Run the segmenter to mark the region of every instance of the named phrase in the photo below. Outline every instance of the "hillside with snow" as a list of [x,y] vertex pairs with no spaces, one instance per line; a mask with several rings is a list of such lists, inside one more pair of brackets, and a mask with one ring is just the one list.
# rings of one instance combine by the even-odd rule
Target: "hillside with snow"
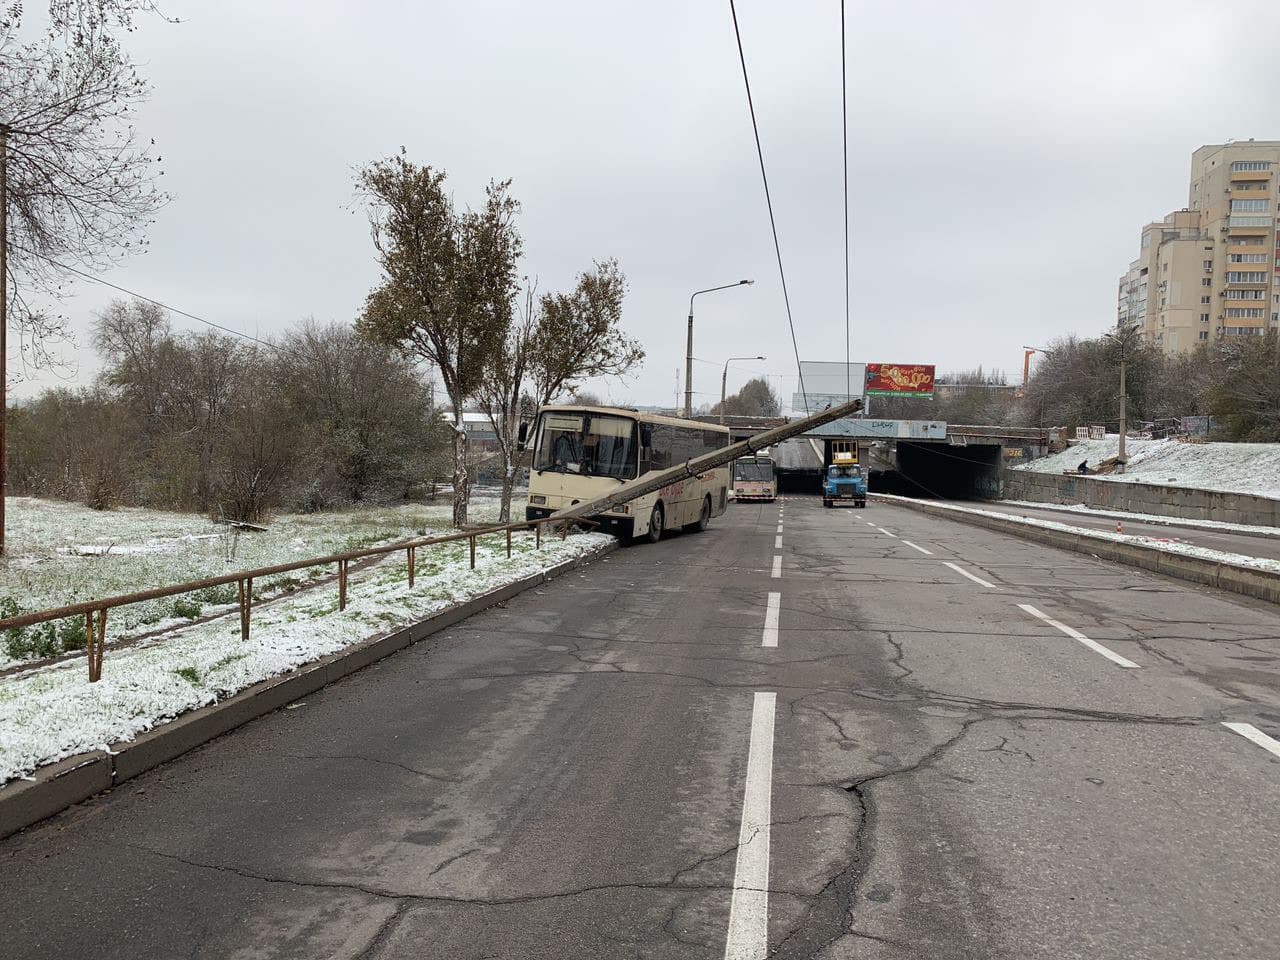
[[[1098,475],[1097,479],[1116,482],[1136,482],[1244,493],[1280,498],[1280,443],[1184,443],[1173,440],[1129,440],[1125,441],[1128,463],[1125,474]],[[1030,461],[1013,469],[1059,474],[1074,469],[1086,459],[1091,469],[1118,452],[1118,435],[1110,435],[1104,440],[1075,441],[1066,451]]]

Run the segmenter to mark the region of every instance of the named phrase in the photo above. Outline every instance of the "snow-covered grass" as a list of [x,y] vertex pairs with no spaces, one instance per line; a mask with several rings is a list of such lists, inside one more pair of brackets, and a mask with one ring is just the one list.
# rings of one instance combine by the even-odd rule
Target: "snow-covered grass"
[[[236,537],[224,527],[195,514],[139,509],[95,511],[81,505],[16,496],[7,500],[7,555],[0,563],[0,617],[220,575],[238,570],[280,564],[408,538],[448,532],[452,507],[447,503],[369,508],[305,515],[283,515],[271,521],[266,532],[245,532]],[[142,602],[113,610],[108,619],[108,644],[224,609],[236,600],[234,584],[194,594]],[[0,638],[0,667],[83,647],[83,624],[77,620],[13,631]],[[300,571],[254,580],[255,598],[279,595],[317,576],[333,575],[333,568]],[[477,522],[496,522],[499,502],[486,498],[472,501],[471,518]]]
[[[1127,465],[1124,474],[1098,474],[1098,479],[1117,482],[1137,482],[1245,493],[1280,498],[1280,443],[1185,443],[1174,440],[1128,440],[1126,444]],[[1092,469],[1101,461],[1118,453],[1119,435],[1110,435],[1104,440],[1079,441],[1059,453],[1029,461],[1013,469],[1059,474],[1074,470],[1086,459]]]
[[[953,512],[982,515],[1031,526],[1071,533],[1086,539],[1105,540],[1120,543],[1134,544],[1168,552],[1210,560],[1215,562],[1280,574],[1280,560],[1214,550],[1168,539],[1116,533],[1035,518],[1012,515],[1004,512],[942,503],[930,502],[931,507]],[[910,498],[887,494],[876,494],[877,498],[890,501],[920,502]]]
[[1218,521],[1184,518],[1092,508],[1081,504],[1066,505],[1033,501],[1001,500],[1002,505],[1051,511],[1076,513],[1099,518],[1124,520],[1190,528],[1195,528],[1267,537],[1280,537],[1280,528]]
[[612,539],[603,533],[544,539],[540,551],[532,534],[515,534],[510,560],[500,537],[481,539],[477,551],[477,570],[470,571],[466,541],[434,548],[420,558],[415,586],[410,591],[403,565],[388,564],[352,575],[347,610],[338,612],[336,589],[323,588],[270,603],[255,611],[249,641],[241,641],[237,617],[184,626],[131,647],[106,653],[101,681],[90,685],[83,657],[0,678],[0,784],[77,753],[128,740],[184,712],[217,701],[251,685],[476,596],[606,545]]

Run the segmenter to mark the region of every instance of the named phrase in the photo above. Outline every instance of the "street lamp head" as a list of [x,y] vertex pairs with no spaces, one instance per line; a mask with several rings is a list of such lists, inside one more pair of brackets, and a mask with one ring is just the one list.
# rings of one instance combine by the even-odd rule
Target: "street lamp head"
[[739,281],[739,285],[753,285],[755,280],[751,279],[745,279]]
[[761,356],[756,356],[755,359],[763,361],[763,360],[767,360],[767,357]]

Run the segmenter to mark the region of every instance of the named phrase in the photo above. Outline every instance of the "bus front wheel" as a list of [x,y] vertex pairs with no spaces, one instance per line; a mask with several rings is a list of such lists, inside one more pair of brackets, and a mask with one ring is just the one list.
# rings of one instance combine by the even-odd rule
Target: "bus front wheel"
[[698,520],[692,523],[683,525],[683,530],[687,532],[701,532],[705,531],[711,518],[712,510],[711,499],[708,495],[704,499]]
[[646,538],[650,543],[657,543],[661,538],[664,531],[664,513],[662,505],[659,503],[654,506],[649,523],[649,528]]

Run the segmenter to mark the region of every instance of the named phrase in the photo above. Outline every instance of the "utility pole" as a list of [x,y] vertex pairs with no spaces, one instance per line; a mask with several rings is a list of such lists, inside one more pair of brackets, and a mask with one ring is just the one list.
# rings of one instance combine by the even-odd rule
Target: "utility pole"
[[7,454],[6,435],[7,413],[7,325],[8,321],[7,282],[7,147],[8,127],[0,122],[0,555],[5,554],[5,501],[7,493]]
[[1117,474],[1123,474],[1125,470],[1126,454],[1127,412],[1126,371],[1127,353],[1126,345],[1122,344],[1122,348],[1120,363],[1120,418]]

